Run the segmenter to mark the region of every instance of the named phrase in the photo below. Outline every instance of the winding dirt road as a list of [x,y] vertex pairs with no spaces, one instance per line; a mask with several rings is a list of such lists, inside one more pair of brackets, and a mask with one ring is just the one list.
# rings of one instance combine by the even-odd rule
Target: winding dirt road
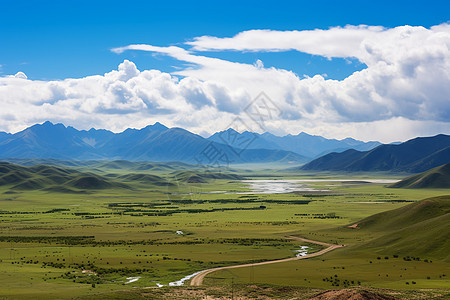
[[209,269],[202,271],[191,279],[190,286],[198,286],[202,285],[204,278],[209,274],[216,271],[227,269],[231,269],[245,267],[264,265],[270,264],[277,263],[292,261],[303,259],[319,256],[336,249],[345,246],[343,245],[338,245],[321,242],[293,236],[288,236],[287,238],[300,241],[316,244],[327,247],[327,248],[321,250],[317,252],[303,256],[289,258],[270,261],[267,261],[256,263],[245,264],[229,266],[215,268]]

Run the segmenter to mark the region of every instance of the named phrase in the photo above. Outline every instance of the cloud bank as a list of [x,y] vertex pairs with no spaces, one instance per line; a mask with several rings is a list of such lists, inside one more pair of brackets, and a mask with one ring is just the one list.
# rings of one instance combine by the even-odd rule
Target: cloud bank
[[[450,24],[443,24],[429,28],[406,26],[387,28],[361,25],[331,28],[327,30],[295,31],[254,30],[242,32],[230,38],[206,36],[198,37],[186,43],[185,47],[158,47],[151,45],[130,45],[113,49],[118,54],[128,51],[145,51],[170,56],[188,66],[171,74],[155,70],[138,70],[133,62],[126,60],[115,70],[103,75],[57,81],[37,81],[27,79],[25,74],[0,78],[0,129],[15,131],[28,125],[48,119],[86,129],[94,127],[119,131],[129,127],[141,127],[157,121],[173,126],[184,127],[195,132],[205,134],[227,128],[237,116],[251,123],[243,110],[261,91],[265,92],[282,112],[281,117],[269,121],[264,128],[251,127],[258,131],[269,130],[278,134],[305,132],[340,138],[350,136],[365,140],[379,140],[385,142],[408,139],[415,136],[450,132]],[[368,67],[341,80],[327,79],[320,75],[305,77],[288,70],[264,67],[261,60],[249,65],[201,55],[202,51],[234,51],[278,52],[293,50],[329,58],[355,58]]]

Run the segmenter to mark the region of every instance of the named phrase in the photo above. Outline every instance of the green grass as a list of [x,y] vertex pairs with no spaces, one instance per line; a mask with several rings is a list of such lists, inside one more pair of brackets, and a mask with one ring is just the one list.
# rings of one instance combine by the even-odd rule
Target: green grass
[[[219,285],[228,282],[233,278],[234,282],[245,284],[269,284],[330,289],[358,286],[401,289],[424,289],[447,288],[450,283],[450,264],[438,262],[429,263],[412,261],[405,261],[401,258],[395,258],[391,256],[386,260],[383,256],[379,261],[376,255],[363,255],[346,257],[345,250],[341,251],[318,258],[263,266],[242,268],[215,272],[206,278],[205,284],[212,285]],[[345,281],[349,282],[349,285],[345,285]]]
[[[403,261],[402,256],[417,254],[419,241],[409,238],[398,244],[394,241],[380,244],[386,234],[398,234],[385,228],[353,230],[346,226],[378,213],[396,209],[404,209],[405,205],[430,197],[448,194],[448,190],[430,189],[426,190],[390,189],[381,184],[351,183],[330,181],[310,182],[313,187],[330,189],[330,192],[278,194],[234,194],[229,192],[249,192],[236,175],[259,178],[259,173],[250,170],[234,172],[229,177],[203,176],[205,183],[191,183],[174,178],[175,170],[186,166],[160,166],[163,171],[146,170],[144,163],[128,165],[121,162],[101,167],[99,162],[91,174],[114,185],[99,190],[65,185],[47,177],[56,176],[73,179],[90,171],[83,165],[76,169],[61,168],[56,171],[50,168],[24,172],[18,180],[41,178],[44,182],[41,190],[13,190],[14,182],[0,187],[0,296],[15,298],[62,298],[92,295],[168,283],[200,270],[217,266],[276,259],[293,256],[302,243],[286,239],[287,235],[296,235],[321,241],[347,244],[345,248],[316,259],[232,270],[235,281],[245,284],[253,282],[323,288],[331,288],[331,282],[323,281],[332,271],[342,280],[360,280],[362,285],[403,289],[448,287],[448,279],[438,277],[440,272],[450,275],[448,260],[443,254],[422,249],[421,261]],[[448,219],[440,220],[436,213],[435,223],[424,228],[437,235],[448,233]],[[321,174],[316,179],[368,179],[370,174]],[[220,280],[213,277],[231,278],[230,272],[214,273],[206,280],[206,284],[219,284]],[[280,171],[277,175],[286,178],[312,179],[314,174],[308,173],[294,175]],[[395,251],[392,247],[403,247],[400,258],[392,258]],[[98,276],[80,273],[84,268],[98,271]],[[126,285],[126,277],[141,276],[140,280]],[[425,258],[432,259],[434,263],[424,263]],[[176,235],[177,230],[183,231],[184,235]],[[195,169],[194,174],[206,175]],[[401,236],[413,236],[410,231]],[[379,178],[387,174],[373,174]]]
[[391,187],[396,188],[450,188],[450,164],[447,164],[431,169],[422,173],[411,176],[403,180],[392,185]]

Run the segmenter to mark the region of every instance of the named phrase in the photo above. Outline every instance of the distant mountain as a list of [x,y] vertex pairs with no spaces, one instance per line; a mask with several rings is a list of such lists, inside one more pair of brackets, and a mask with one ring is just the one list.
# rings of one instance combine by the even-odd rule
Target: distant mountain
[[11,136],[11,134],[4,132],[0,132],[0,143],[7,139]]
[[341,152],[350,149],[354,149],[362,151],[370,150],[382,144],[378,142],[364,142],[349,138],[341,140],[329,139],[319,136],[315,136],[302,132],[297,135],[288,135],[280,137],[267,132],[263,134],[260,134],[247,131],[240,133],[231,128],[225,131],[218,132],[207,138],[212,141],[229,145],[233,147],[252,149],[279,149],[287,151],[291,151],[311,159],[331,152]]
[[450,188],[450,163],[443,165],[424,172],[404,179],[396,183],[391,185],[390,187],[395,188]]
[[40,124],[34,125],[22,131],[12,135],[7,139],[0,143],[0,158],[14,157],[21,158],[47,158],[70,159],[92,159],[103,158],[97,153],[96,149],[101,146],[114,135],[114,133],[104,130],[79,131],[72,127],[66,127],[61,124],[53,124],[48,121],[41,125]]
[[381,145],[369,151],[364,151],[348,150],[341,153],[330,153],[312,161],[301,167],[301,169],[306,170],[339,171],[388,171],[418,173],[450,162],[450,136],[441,134],[436,136],[416,138],[397,145]]
[[224,166],[230,163],[291,162],[298,163],[305,162],[306,158],[294,152],[276,149],[241,149],[214,142],[180,128],[168,128],[159,123],[140,129],[129,129],[117,134],[109,131],[92,129],[88,131],[75,129],[75,128],[49,122],[32,126],[20,132],[11,135],[0,141],[0,158],[43,159],[84,160],[107,160],[158,161],[162,162],[173,161],[178,161],[191,163],[220,165]]

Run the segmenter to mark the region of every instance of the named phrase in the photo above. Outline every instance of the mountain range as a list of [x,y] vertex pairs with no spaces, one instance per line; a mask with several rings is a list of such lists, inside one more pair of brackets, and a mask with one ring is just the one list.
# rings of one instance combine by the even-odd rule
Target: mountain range
[[267,132],[260,134],[247,131],[240,133],[231,128],[225,131],[218,132],[207,138],[211,141],[226,144],[240,148],[244,146],[248,149],[279,149],[287,151],[291,151],[311,159],[324,155],[331,152],[342,152],[349,149],[353,149],[361,151],[370,150],[382,144],[376,141],[366,142],[356,140],[351,138],[347,138],[342,140],[333,139],[329,139],[319,136],[310,135],[306,133],[302,132],[296,135],[277,136]]
[[347,150],[341,153],[331,153],[323,156],[308,163],[301,167],[302,170],[335,171],[391,171],[398,172],[419,173],[450,162],[450,136],[441,134],[431,137],[421,137],[413,139],[397,145],[381,145],[369,151],[358,151],[353,149]]
[[209,140],[180,128],[169,128],[159,123],[140,129],[128,129],[120,133],[114,133],[110,131],[92,129],[88,131],[67,127],[62,124],[53,124],[49,121],[42,124],[36,124],[16,134],[0,133],[0,158],[44,158],[85,160],[100,159],[108,160],[123,159],[133,161],[179,161],[193,163],[217,165],[225,165],[231,163],[282,162],[302,163],[308,160],[304,157],[294,152],[277,149],[239,149]]
[[268,133],[260,134],[249,132],[239,133],[232,129],[216,133],[207,139],[181,128],[169,128],[159,123],[140,129],[127,129],[119,134],[103,129],[78,130],[72,127],[67,127],[62,124],[54,124],[48,121],[42,124],[37,124],[15,134],[0,132],[0,159],[13,158],[37,158],[73,160],[115,160],[120,159],[132,161],[153,161],[157,162],[178,161],[190,163],[225,165],[231,163],[257,163],[274,162],[299,164],[304,163],[321,154],[336,151],[342,151],[349,148],[364,149],[371,149],[381,143],[375,142],[366,143],[349,138],[341,141],[328,139],[318,136],[313,136],[303,133],[281,137]]
[[240,133],[231,128],[225,131],[218,132],[206,138],[181,128],[169,128],[159,123],[153,124],[141,129],[130,129],[117,133],[102,129],[79,130],[59,124],[48,122],[37,124],[15,134],[0,132],[0,159],[49,159],[86,161],[87,160],[118,160],[164,162],[175,161],[198,164],[220,166],[242,163],[261,163],[274,162],[282,164],[306,164],[299,168],[306,170],[333,171],[386,171],[418,173],[450,162],[450,136],[441,134],[433,137],[420,137],[398,144],[381,144],[377,142],[363,142],[349,138],[342,140],[328,139],[303,133],[296,135],[277,136],[270,133],[260,134],[248,131]]

